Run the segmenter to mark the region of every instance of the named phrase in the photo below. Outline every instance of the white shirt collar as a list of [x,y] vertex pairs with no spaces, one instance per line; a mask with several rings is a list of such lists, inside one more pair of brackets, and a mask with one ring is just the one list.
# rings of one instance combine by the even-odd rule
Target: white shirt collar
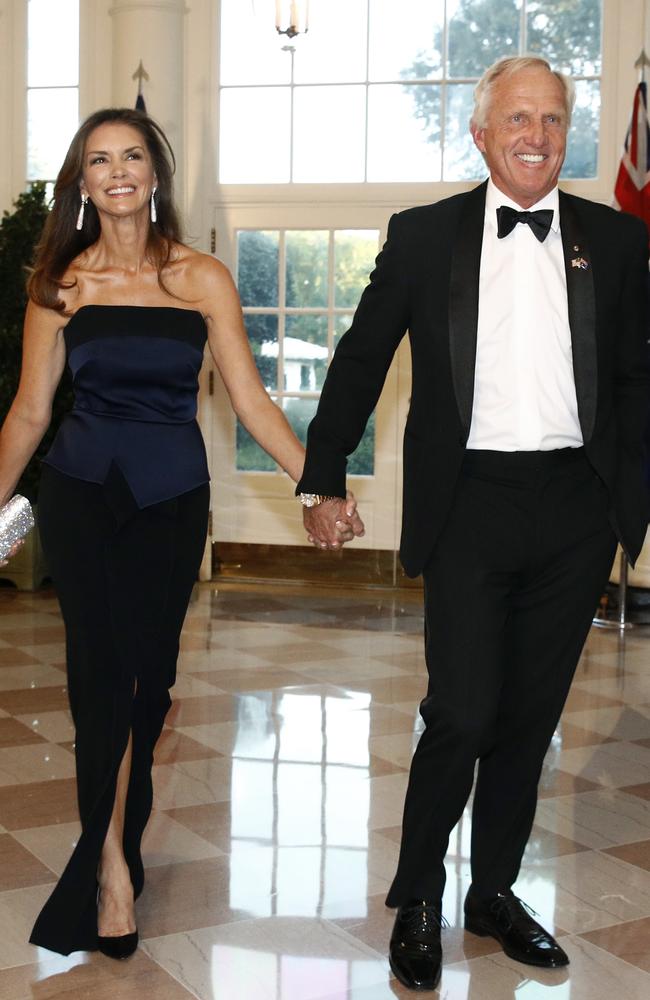
[[[521,206],[501,192],[496,186],[490,177],[487,183],[485,222],[496,230],[497,226],[496,209],[502,205],[507,205],[518,211],[522,210]],[[553,215],[551,229],[557,233],[560,227],[559,204],[559,190],[557,185],[539,201],[530,207],[528,211],[534,211],[540,209],[553,209]]]

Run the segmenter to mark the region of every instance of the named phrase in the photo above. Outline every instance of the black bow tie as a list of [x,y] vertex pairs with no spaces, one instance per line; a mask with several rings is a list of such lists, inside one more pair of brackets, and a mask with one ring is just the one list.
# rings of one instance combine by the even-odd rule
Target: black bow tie
[[518,223],[528,224],[533,233],[541,243],[545,240],[549,232],[553,218],[554,210],[518,211],[508,206],[503,205],[497,208],[498,238],[503,238],[508,235]]

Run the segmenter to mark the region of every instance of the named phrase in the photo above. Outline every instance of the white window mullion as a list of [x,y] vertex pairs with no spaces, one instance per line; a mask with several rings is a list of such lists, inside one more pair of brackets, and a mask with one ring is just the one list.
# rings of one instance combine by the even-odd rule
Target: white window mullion
[[286,323],[286,247],[285,230],[281,230],[279,236],[279,245],[278,264],[279,268],[278,285],[278,372],[277,383],[279,396],[282,400],[285,394],[284,375],[284,342]]
[[334,325],[335,287],[335,231],[331,228],[329,232],[328,249],[328,321],[327,325],[328,329],[327,336],[328,360],[328,364],[332,357],[333,351]]

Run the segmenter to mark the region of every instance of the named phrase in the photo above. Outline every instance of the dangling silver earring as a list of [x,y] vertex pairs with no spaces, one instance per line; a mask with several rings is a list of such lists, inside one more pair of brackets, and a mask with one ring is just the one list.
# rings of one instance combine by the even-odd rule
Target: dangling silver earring
[[81,194],[81,204],[78,215],[76,225],[76,230],[78,231],[82,230],[83,226],[84,218],[85,207],[89,199],[87,195]]
[[150,210],[151,223],[157,223],[157,213],[154,196],[157,190],[157,186],[154,186],[151,193]]

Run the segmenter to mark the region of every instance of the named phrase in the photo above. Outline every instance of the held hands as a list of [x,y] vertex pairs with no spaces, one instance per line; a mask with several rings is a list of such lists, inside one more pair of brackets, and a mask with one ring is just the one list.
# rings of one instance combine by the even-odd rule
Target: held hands
[[364,524],[358,514],[356,500],[351,492],[347,491],[346,499],[337,499],[327,500],[322,503],[310,508],[303,508],[303,520],[309,541],[317,548],[326,549],[340,549],[344,543],[350,541],[355,537],[363,536],[365,532]]
[[17,553],[24,544],[24,540],[21,539],[14,543],[14,544],[6,556],[5,559],[0,561],[0,567],[6,566],[11,558],[17,554]]

